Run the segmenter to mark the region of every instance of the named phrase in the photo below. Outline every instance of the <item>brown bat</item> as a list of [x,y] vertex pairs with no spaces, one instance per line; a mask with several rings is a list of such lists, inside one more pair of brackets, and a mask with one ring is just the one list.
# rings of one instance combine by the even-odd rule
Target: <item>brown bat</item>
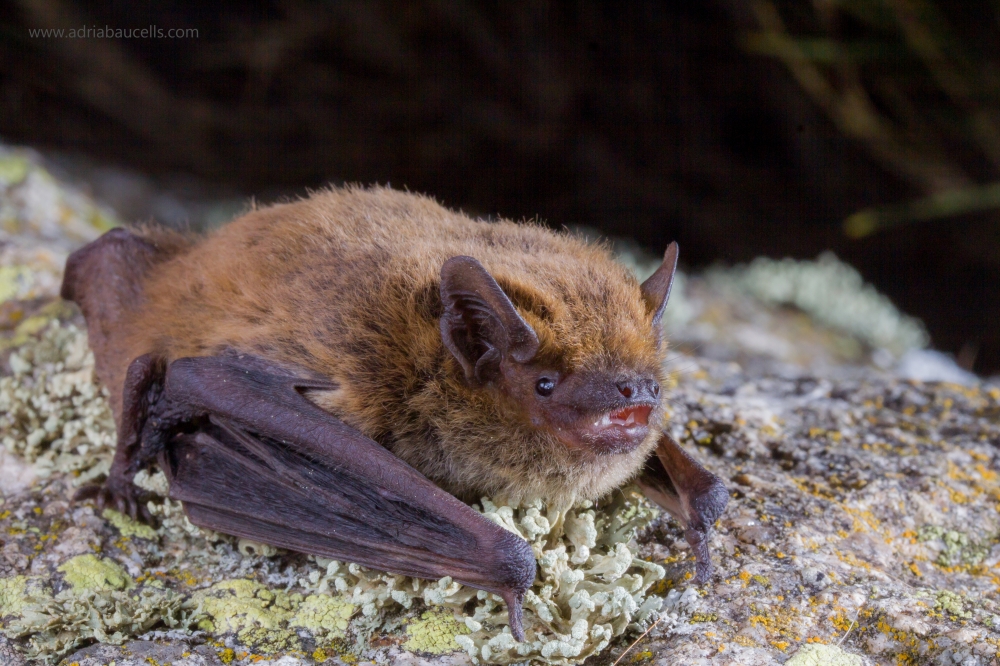
[[678,247],[672,243],[659,270],[641,285],[606,249],[536,225],[477,221],[439,206],[432,199],[382,188],[329,189],[299,201],[255,210],[200,239],[161,230],[113,230],[68,258],[62,294],[80,305],[86,319],[98,377],[108,388],[118,429],[117,452],[105,485],[85,492],[134,516],[144,508],[131,477],[156,460],[170,481],[170,497],[182,501],[191,522],[217,531],[401,574],[434,579],[445,576],[501,595],[508,603],[510,630],[521,641],[521,599],[535,578],[536,564],[527,542],[485,519],[464,503],[485,495],[511,503],[539,497],[556,506],[599,497],[635,477],[650,497],[681,521],[697,559],[697,580],[711,575],[707,534],[729,499],[723,484],[663,433],[661,319],[676,265]]

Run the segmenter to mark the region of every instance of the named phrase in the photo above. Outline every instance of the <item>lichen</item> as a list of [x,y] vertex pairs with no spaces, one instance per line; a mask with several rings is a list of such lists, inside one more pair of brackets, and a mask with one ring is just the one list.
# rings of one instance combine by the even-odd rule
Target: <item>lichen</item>
[[4,632],[10,639],[24,639],[26,657],[53,664],[71,650],[93,640],[118,645],[159,625],[170,627],[189,626],[189,613],[184,612],[182,595],[155,585],[138,586],[119,564],[87,553],[73,558],[57,568],[63,575],[67,587],[54,595],[41,580],[13,581],[4,587],[19,594],[18,600],[3,600],[11,618]]
[[479,508],[488,519],[525,538],[531,545],[539,565],[536,582],[526,594],[524,604],[525,641],[517,644],[508,631],[506,606],[499,596],[463,586],[446,577],[437,581],[425,581],[368,570],[357,565],[325,560],[326,572],[299,583],[318,592],[338,591],[361,609],[363,617],[375,617],[381,610],[396,607],[411,608],[415,601],[450,612],[467,630],[455,635],[455,642],[474,659],[494,663],[537,661],[563,664],[576,663],[603,649],[614,638],[630,629],[641,629],[650,623],[664,600],[649,593],[651,586],[664,577],[663,567],[637,559],[627,545],[637,529],[647,524],[656,513],[646,506],[634,490],[625,490],[600,507],[585,501],[563,512],[545,508],[540,501],[517,507],[499,506],[484,498]]
[[76,476],[75,483],[82,485],[109,470],[114,448],[114,422],[108,405],[106,392],[99,386],[94,375],[94,358],[87,346],[86,334],[73,325],[52,321],[40,336],[11,354],[8,361],[14,375],[0,378],[0,442],[9,450],[33,462],[42,475],[55,471],[71,473]]
[[111,509],[106,509],[101,515],[109,522],[124,536],[129,537],[136,537],[151,540],[155,540],[159,537],[157,531],[148,525],[142,524],[119,512]]
[[271,630],[282,628],[293,616],[294,604],[301,600],[301,595],[291,596],[284,592],[269,590],[266,586],[251,580],[238,579],[219,582],[208,589],[195,594],[193,600],[207,617],[199,622],[199,627],[220,633],[237,632],[250,627],[258,627]]
[[814,261],[799,261],[787,258],[781,260],[759,257],[747,266],[712,270],[706,276],[711,283],[723,288],[734,288],[750,294],[767,303],[793,306],[805,312],[816,321],[854,336],[875,348],[883,348],[899,354],[911,349],[927,347],[929,337],[920,320],[901,313],[888,298],[866,283],[855,268],[838,260],[832,252],[824,252]]
[[412,622],[407,626],[406,633],[409,638],[402,646],[407,650],[415,652],[424,652],[432,654],[441,654],[458,651],[461,647],[455,638],[471,633],[469,627],[457,619],[453,613],[441,609],[427,610],[421,615],[419,620]]
[[934,603],[934,608],[957,618],[968,619],[972,617],[972,613],[965,610],[965,605],[961,596],[950,591],[942,590],[937,593]]
[[24,266],[15,265],[11,266],[0,266],[0,303],[13,299],[22,299],[30,297],[30,293],[33,282],[31,268]]
[[951,530],[935,525],[923,525],[917,533],[917,541],[922,542],[939,542],[943,545],[934,561],[940,566],[947,567],[962,565],[977,565],[988,555],[991,545],[984,542],[975,542],[965,533],[955,530]]
[[14,614],[19,614],[23,611],[27,580],[26,576],[15,576],[8,578],[0,578],[0,617],[3,617]]
[[109,559],[101,559],[91,553],[75,557],[58,567],[58,571],[63,573],[65,581],[77,592],[132,589],[136,584],[120,565]]
[[785,666],[863,666],[863,661],[861,657],[847,652],[836,645],[818,644],[810,644],[804,646],[785,662]]
[[314,594],[305,598],[299,606],[296,612],[289,621],[289,627],[300,627],[308,630],[315,635],[327,638],[338,638],[344,636],[349,624],[350,619],[356,611],[356,606],[339,597],[323,594]]
[[26,639],[26,657],[53,664],[70,651],[91,641],[118,645],[159,625],[170,627],[187,626],[188,619],[182,608],[183,598],[173,591],[144,586],[137,589],[67,589],[52,597],[40,592],[27,595],[20,615],[13,619],[5,630],[6,635],[13,639]]

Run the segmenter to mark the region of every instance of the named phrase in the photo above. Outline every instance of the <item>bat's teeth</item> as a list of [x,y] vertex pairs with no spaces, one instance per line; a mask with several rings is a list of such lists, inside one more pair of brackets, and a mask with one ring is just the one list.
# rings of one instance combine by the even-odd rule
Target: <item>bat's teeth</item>
[[637,425],[647,425],[649,416],[651,409],[649,406],[641,405],[640,406],[628,407],[611,413],[605,417],[610,424],[626,427]]
[[593,424],[597,428],[605,428],[612,425],[613,423],[611,414],[605,414]]

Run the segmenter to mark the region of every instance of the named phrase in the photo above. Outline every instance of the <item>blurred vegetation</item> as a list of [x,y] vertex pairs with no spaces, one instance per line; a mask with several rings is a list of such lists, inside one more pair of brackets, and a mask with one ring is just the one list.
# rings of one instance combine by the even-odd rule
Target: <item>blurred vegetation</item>
[[750,5],[760,30],[748,32],[743,43],[750,52],[777,58],[842,133],[862,143],[874,159],[927,196],[908,202],[860,210],[845,220],[844,231],[855,239],[898,224],[1000,209],[1000,3],[938,0],[821,0],[786,2],[755,0]]

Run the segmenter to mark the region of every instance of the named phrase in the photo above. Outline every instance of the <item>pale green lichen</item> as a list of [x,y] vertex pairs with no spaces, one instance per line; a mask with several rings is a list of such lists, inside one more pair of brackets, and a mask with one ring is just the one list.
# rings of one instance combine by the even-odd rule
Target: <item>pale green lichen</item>
[[195,594],[193,600],[205,617],[199,621],[199,627],[209,631],[224,633],[237,632],[252,627],[273,630],[282,629],[294,614],[295,608],[302,599],[302,595],[290,595],[281,591],[273,591],[255,581],[244,579],[237,579],[221,582]]
[[23,611],[27,580],[26,576],[15,576],[7,578],[0,578],[0,617],[2,617],[14,614],[19,614]]
[[785,666],[863,666],[864,662],[860,656],[849,653],[838,646],[822,644],[810,644],[804,646],[795,653],[789,660],[785,662]]
[[240,644],[254,652],[269,655],[301,650],[302,646],[300,638],[294,631],[287,629],[272,630],[259,627],[247,627],[237,633],[236,637]]
[[339,597],[323,594],[314,594],[305,598],[299,606],[296,612],[289,621],[289,627],[300,627],[308,630],[316,636],[321,636],[327,638],[336,638],[343,637],[356,610],[354,605]]
[[101,515],[117,529],[123,536],[130,537],[136,537],[151,540],[156,540],[159,536],[157,531],[148,525],[133,520],[129,517],[117,511],[110,509],[106,509]]
[[472,658],[492,663],[535,661],[565,664],[576,663],[603,649],[614,638],[628,630],[647,627],[664,601],[648,591],[664,574],[662,567],[635,558],[627,544],[637,530],[655,515],[633,491],[625,490],[599,509],[588,501],[562,512],[544,508],[539,501],[516,508],[496,505],[484,498],[481,509],[487,518],[529,541],[539,564],[538,575],[524,602],[525,641],[517,644],[508,631],[506,605],[497,595],[465,587],[447,578],[436,581],[426,581],[367,570],[357,565],[320,560],[328,566],[324,576],[317,573],[299,583],[323,593],[335,589],[360,608],[364,617],[376,617],[382,609],[400,606],[410,609],[415,601],[448,610],[469,630],[454,639]]
[[565,511],[546,510],[538,501],[518,508],[499,506],[483,499],[481,510],[488,519],[528,539],[539,563],[538,579],[525,596],[524,624],[527,641],[517,644],[508,631],[506,605],[499,596],[460,585],[449,578],[430,581],[368,570],[357,565],[317,559],[324,570],[315,570],[297,582],[310,593],[306,596],[270,589],[256,581],[241,579],[221,582],[194,595],[199,628],[215,634],[234,634],[243,643],[266,653],[296,642],[288,630],[299,627],[326,638],[344,637],[356,615],[356,633],[379,627],[386,612],[415,608],[414,601],[434,610],[409,625],[406,648],[428,653],[462,649],[475,659],[493,663],[540,661],[551,663],[576,663],[604,648],[610,640],[630,629],[646,627],[662,604],[661,598],[649,594],[649,588],[664,576],[662,567],[636,559],[627,545],[635,531],[654,516],[633,491],[627,491],[599,510],[587,501]]
[[135,586],[134,581],[119,564],[109,559],[102,559],[92,554],[87,554],[74,557],[58,567],[58,571],[64,574],[64,580],[77,592],[130,589]]
[[935,609],[948,614],[954,617],[964,619],[969,619],[973,617],[972,613],[965,610],[965,604],[963,598],[956,593],[945,590],[937,592],[934,603]]
[[455,638],[471,633],[467,625],[457,620],[453,613],[440,609],[433,609],[424,612],[419,619],[409,624],[406,629],[407,641],[401,646],[408,651],[435,654],[441,654],[458,651],[461,647]]
[[295,616],[303,598],[301,594],[288,594],[283,591],[270,589],[259,583],[244,579],[219,582],[207,590],[196,593],[190,602],[198,607],[195,616],[199,629],[220,634],[234,633],[241,643],[261,653],[270,654],[300,647],[299,638],[288,626]]
[[94,375],[94,358],[87,345],[87,335],[74,326],[52,321],[39,337],[10,354],[8,361],[14,375],[0,378],[0,440],[6,449],[33,462],[41,475],[56,471],[75,473],[78,485],[89,481],[108,471],[114,450],[115,430],[105,391],[99,386]]
[[245,556],[256,556],[271,557],[277,554],[277,550],[274,546],[247,539],[242,538],[238,540],[237,549]]
[[28,298],[33,284],[33,273],[29,267],[17,265],[10,265],[6,266],[0,266],[0,303],[13,299],[21,299]]
[[20,614],[13,619],[5,630],[6,635],[13,639],[26,639],[25,656],[48,663],[55,663],[68,652],[91,641],[119,645],[159,625],[170,628],[189,625],[188,615],[182,609],[183,597],[172,591],[143,586],[138,589],[126,589],[80,590],[69,588],[52,597],[40,592],[28,595]]
[[26,639],[25,656],[47,663],[55,663],[69,651],[94,640],[104,643],[120,644],[159,625],[171,628],[190,625],[189,614],[183,610],[183,596],[155,585],[138,586],[121,566],[113,561],[88,554],[72,558],[58,568],[68,585],[55,596],[41,579],[22,581],[15,580],[4,587],[20,596],[15,600],[3,600],[4,607],[12,618],[3,632],[11,639]]
[[945,567],[950,567],[960,565],[978,565],[989,553],[992,543],[986,541],[982,542],[975,542],[965,533],[933,525],[923,525],[918,532],[917,537],[920,542],[939,542],[943,545],[934,561],[939,565]]
[[739,266],[729,269],[714,269],[707,274],[709,282],[723,288],[735,288],[772,304],[792,305],[805,312],[818,322],[850,334],[875,348],[883,348],[899,354],[911,349],[927,347],[929,337],[921,322],[900,312],[887,297],[865,282],[856,269],[840,261],[831,252],[824,252],[816,261],[799,261],[788,258],[781,260],[758,257],[748,266]]

